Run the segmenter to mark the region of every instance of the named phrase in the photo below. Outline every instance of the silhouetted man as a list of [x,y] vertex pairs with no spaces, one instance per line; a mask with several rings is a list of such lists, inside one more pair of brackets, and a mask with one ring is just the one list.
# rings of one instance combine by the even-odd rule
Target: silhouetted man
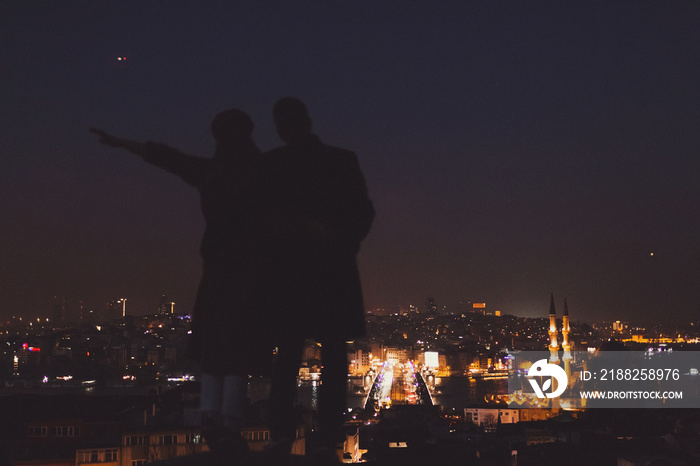
[[333,451],[338,443],[344,441],[342,426],[346,400],[347,358],[345,341],[364,336],[364,313],[360,280],[356,260],[361,240],[367,235],[374,217],[374,208],[368,197],[365,183],[355,153],[323,144],[311,131],[311,120],[304,104],[295,98],[283,98],[274,105],[273,115],[278,134],[287,145],[270,151],[265,156],[267,203],[265,210],[269,215],[271,233],[268,263],[272,264],[269,295],[274,334],[279,342],[279,350],[273,373],[271,396],[273,440],[294,439],[293,407],[296,381],[304,339],[313,339],[321,343],[323,364],[321,389],[319,397],[319,437],[315,446]]

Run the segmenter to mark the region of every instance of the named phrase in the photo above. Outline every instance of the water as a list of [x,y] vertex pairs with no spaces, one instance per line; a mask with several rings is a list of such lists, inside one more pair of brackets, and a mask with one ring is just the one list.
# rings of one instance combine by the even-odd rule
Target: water
[[495,394],[504,395],[508,393],[508,378],[501,379],[489,380],[478,379],[474,380],[464,376],[457,377],[441,378],[436,379],[436,387],[440,393],[433,396],[435,404],[451,408],[464,408],[470,406],[479,405],[484,403],[489,395]]
[[[488,396],[492,394],[508,394],[508,379],[486,380],[474,380],[464,376],[446,378],[436,378],[436,385],[437,391],[433,396],[434,404],[452,408],[463,408],[476,405],[483,404]],[[297,392],[299,404],[313,408],[317,408],[319,384],[314,382],[299,382]],[[348,386],[347,406],[354,409],[364,407],[366,395],[354,394],[354,383],[360,383],[349,379]]]
[[[433,397],[434,404],[452,408],[462,408],[483,403],[487,395],[494,394],[506,394],[508,390],[508,379],[490,380],[475,380],[462,376],[446,378],[436,378],[436,385],[437,390]],[[108,387],[67,387],[56,388],[8,389],[0,390],[0,395],[20,393],[55,394],[75,394],[82,393],[88,395],[145,395],[154,390],[156,386]],[[302,381],[297,384],[297,398],[299,403],[316,410],[318,404],[318,395],[320,383],[312,381]],[[249,379],[248,395],[252,402],[268,398],[270,389],[269,379],[253,377]],[[348,386],[347,407],[352,408],[363,408],[366,398],[366,394],[356,394],[356,387],[362,384],[362,379],[348,379]]]

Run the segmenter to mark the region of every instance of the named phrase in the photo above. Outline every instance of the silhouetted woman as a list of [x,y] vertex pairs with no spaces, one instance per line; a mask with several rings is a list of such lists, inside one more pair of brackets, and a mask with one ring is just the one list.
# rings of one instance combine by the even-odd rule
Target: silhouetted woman
[[203,266],[203,272],[192,317],[194,354],[201,360],[202,376],[201,403],[204,431],[211,446],[239,437],[235,434],[242,426],[247,380],[247,375],[268,368],[267,353],[261,346],[263,334],[257,330],[260,326],[256,303],[260,298],[260,271],[255,218],[258,214],[254,180],[260,153],[252,138],[253,124],[249,116],[240,110],[232,109],[217,114],[210,127],[216,142],[216,151],[213,158],[204,158],[185,154],[166,145],[150,142],[142,143],[113,136],[101,130],[92,128],[91,132],[98,134],[102,143],[114,147],[123,148],[141,157],[146,161],[179,176],[187,183],[197,188],[201,196],[201,206],[206,225],[200,249]]

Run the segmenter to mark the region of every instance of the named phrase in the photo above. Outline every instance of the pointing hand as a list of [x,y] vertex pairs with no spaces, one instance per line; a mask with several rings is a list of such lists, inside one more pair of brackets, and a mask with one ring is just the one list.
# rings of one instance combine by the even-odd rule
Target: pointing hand
[[94,128],[90,128],[89,131],[96,134],[100,137],[100,142],[103,144],[114,147],[124,147],[126,140],[121,138],[115,137],[100,129]]

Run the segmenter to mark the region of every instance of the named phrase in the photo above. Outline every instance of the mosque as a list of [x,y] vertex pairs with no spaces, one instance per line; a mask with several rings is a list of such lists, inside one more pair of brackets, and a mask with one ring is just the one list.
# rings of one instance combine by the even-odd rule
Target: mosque
[[[571,330],[569,320],[568,305],[565,297],[561,328],[557,328],[557,319],[553,293],[550,298],[549,325],[549,343],[548,348],[549,352],[548,363],[558,365],[563,368],[567,376],[568,388],[572,387],[579,383],[580,365],[585,365],[586,361],[575,361],[574,344],[571,338]],[[518,391],[508,396],[508,402],[510,406],[543,408],[548,410],[548,417],[557,413],[560,409],[569,410],[578,410],[583,409],[582,400],[563,397],[537,399],[534,394],[529,394]]]
[[558,333],[556,325],[556,314],[553,295],[551,293],[549,320],[550,320],[549,333],[550,340],[549,349],[550,353],[549,362],[553,364],[559,364],[563,363],[567,376],[571,381],[571,364],[573,359],[572,352],[572,342],[570,338],[570,330],[568,310],[566,298],[564,300],[564,310],[562,318],[562,340],[561,347],[564,351],[560,360],[559,356]]

